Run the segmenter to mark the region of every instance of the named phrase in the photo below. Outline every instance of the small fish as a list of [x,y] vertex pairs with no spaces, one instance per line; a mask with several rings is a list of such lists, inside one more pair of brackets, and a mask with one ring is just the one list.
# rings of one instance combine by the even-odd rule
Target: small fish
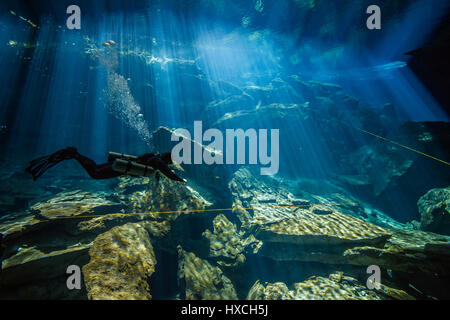
[[38,26],[31,21],[31,20],[26,21],[33,27],[35,28]]
[[105,46],[109,46],[116,45],[116,41],[115,43],[113,40],[109,40],[105,42],[101,45]]
[[9,12],[13,15],[16,16],[17,15],[14,11],[10,10]]

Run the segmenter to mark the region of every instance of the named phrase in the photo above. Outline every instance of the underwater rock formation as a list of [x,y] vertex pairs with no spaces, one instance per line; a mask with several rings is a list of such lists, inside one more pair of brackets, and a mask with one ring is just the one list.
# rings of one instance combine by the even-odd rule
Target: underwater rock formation
[[[194,214],[212,205],[213,204],[206,200],[196,191],[191,187],[169,179],[162,177],[160,183],[154,179],[146,179],[146,189],[127,194],[125,197],[126,201],[133,212],[139,213],[143,213],[146,217],[160,221],[173,221],[177,219],[182,215]],[[129,180],[127,184],[129,187],[135,183],[133,180]],[[142,183],[141,181],[136,181],[138,185]],[[120,188],[124,188],[124,184],[121,184]]]
[[379,290],[370,290],[356,279],[346,275],[341,272],[332,273],[327,278],[319,276],[315,276],[305,281],[293,284],[293,290],[289,290],[285,283],[280,282],[274,283],[270,283],[265,286],[258,281],[253,285],[248,294],[247,299],[250,300],[383,300],[388,299],[411,300],[415,299],[402,290],[391,288],[381,284]]
[[[448,278],[450,261],[450,238],[442,235],[406,229],[403,225],[394,223],[380,215],[369,214],[363,205],[337,187],[306,180],[287,181],[253,174],[252,169],[240,168],[229,182],[229,196],[233,201],[233,214],[216,214],[201,212],[212,204],[192,187],[176,183],[163,177],[158,184],[154,179],[123,177],[117,180],[116,194],[79,191],[60,193],[47,200],[34,204],[31,209],[5,221],[2,227],[7,245],[0,282],[0,296],[53,298],[72,297],[76,299],[150,299],[152,295],[148,283],[149,278],[157,269],[154,250],[164,251],[173,256],[179,243],[188,251],[179,248],[179,286],[176,290],[181,298],[194,299],[233,299],[245,297],[256,279],[267,280],[263,274],[247,277],[256,258],[274,265],[288,265],[292,263],[320,264],[326,266],[327,274],[334,268],[364,268],[374,264],[395,275],[388,283],[382,282],[389,294],[366,290],[366,297],[359,291],[365,285],[347,280],[336,283],[320,274],[316,274],[314,280],[308,280],[300,293],[280,284],[268,286],[255,285],[252,295],[256,298],[311,299],[319,298],[384,299],[408,299],[394,287],[404,290],[411,284],[422,289],[416,279],[437,281]],[[65,268],[72,263],[83,267],[85,279],[82,290],[76,293],[65,289]],[[274,274],[275,282],[280,282],[280,275]],[[58,282],[63,289],[52,290]],[[425,295],[438,296],[433,290]],[[361,279],[351,272],[348,277]],[[326,293],[322,286],[332,288]]]
[[[390,104],[374,108],[349,95],[337,85],[305,80],[296,75],[284,75],[267,81],[267,85],[249,85],[240,87],[231,94],[214,100],[207,105],[202,115],[202,119],[206,126],[222,129],[231,128],[261,128],[261,124],[274,128],[283,128],[280,132],[280,141],[289,141],[288,145],[280,143],[280,158],[289,159],[295,156],[296,162],[303,164],[294,168],[287,166],[280,167],[280,173],[294,178],[307,176],[316,170],[316,164],[311,162],[311,158],[319,152],[327,156],[320,156],[328,176],[338,181],[357,196],[370,202],[403,223],[419,217],[414,203],[426,192],[432,188],[447,186],[450,177],[443,164],[385,140],[375,138],[372,134],[390,139],[403,145],[446,161],[450,162],[450,143],[448,139],[449,125],[443,122],[409,123],[402,124],[402,120],[394,105]],[[398,207],[397,199],[404,190],[414,201]],[[426,169],[429,179],[420,179],[420,175]]]
[[[15,255],[3,261],[0,279],[0,296],[3,299],[35,297],[37,299],[57,299],[63,296],[71,295],[69,291],[65,285],[66,271],[67,266],[85,264],[87,261],[86,257],[89,249],[89,244],[83,244],[79,243],[66,248],[49,252],[42,248],[28,247],[21,248]],[[56,283],[61,287],[52,292],[52,288],[57,287]],[[17,296],[11,293],[14,292]]]
[[237,227],[232,223],[222,214],[215,217],[213,221],[214,231],[206,230],[203,234],[204,237],[209,240],[210,251],[209,256],[215,260],[220,266],[229,267],[235,267],[238,265],[245,263],[247,250],[256,254],[262,244],[262,242],[256,239],[253,235],[245,236],[243,231],[237,231]]
[[[450,172],[442,161],[450,163],[450,140],[448,136],[450,124],[442,122],[408,122],[400,126],[396,126],[392,133],[387,135],[388,138],[422,153],[419,154],[390,143],[375,141],[362,147],[358,151],[352,152],[342,158],[343,162],[343,172],[349,172],[366,180],[362,185],[349,186],[355,194],[367,197],[382,210],[389,213],[393,218],[401,222],[406,222],[420,217],[416,204],[420,197],[433,188],[446,188],[450,179]],[[402,205],[399,205],[399,201],[405,193],[411,201],[402,201]],[[436,159],[431,159],[423,154],[429,155]],[[424,178],[423,172],[427,173]]]
[[178,279],[182,297],[182,299],[191,300],[236,300],[237,296],[232,283],[223,273],[219,267],[212,266],[208,261],[198,258],[194,253],[185,251],[178,245],[179,268],[178,273]]
[[[18,215],[2,217],[1,231],[4,236],[3,243],[6,247],[3,257],[0,295],[5,295],[5,291],[10,293],[8,298],[34,297],[38,299],[59,299],[63,297],[71,297],[82,300],[85,290],[70,292],[65,285],[66,269],[68,265],[85,265],[88,261],[88,251],[94,236],[104,230],[105,226],[96,230],[83,230],[83,224],[99,219],[98,215],[103,218],[109,213],[113,213],[123,207],[121,204],[107,199],[107,194],[101,193],[92,193],[79,190],[60,193],[49,199],[35,203],[30,209]],[[59,287],[54,291],[57,283]],[[110,223],[118,223],[116,220]]]
[[156,260],[152,244],[150,243],[147,231],[140,225],[136,223],[129,223],[122,226],[115,227],[95,239],[89,251],[90,258],[90,262],[82,268],[86,287],[88,293],[89,299],[100,300],[110,300],[123,299],[132,300],[151,299],[150,288],[149,289],[148,279],[155,270]]
[[[297,162],[303,164],[294,168],[280,168],[280,173],[294,177],[305,177],[316,170],[316,164],[311,162],[311,157],[319,152],[327,154],[320,159],[326,162],[324,166],[330,176],[353,176],[353,181],[359,181],[358,188],[365,188],[367,193],[373,195],[375,182],[370,180],[371,177],[376,179],[378,193],[389,183],[388,179],[381,180],[375,174],[355,170],[356,163],[350,164],[347,158],[355,152],[355,159],[359,160],[356,153],[361,153],[368,148],[358,151],[361,146],[359,135],[364,140],[369,137],[360,128],[385,136],[399,125],[399,120],[392,116],[391,108],[372,109],[346,93],[337,85],[304,80],[295,75],[284,76],[273,79],[267,86],[242,86],[243,93],[216,100],[210,103],[202,114],[202,119],[206,126],[220,129],[233,128],[262,128],[261,123],[266,128],[283,128],[280,132],[280,141],[289,141],[288,145],[280,142],[280,158],[288,159],[294,156]],[[390,154],[382,154],[387,162],[401,162],[388,174],[389,178],[403,168],[402,155],[398,156],[401,160],[389,159]],[[379,158],[374,158],[374,164],[367,164],[369,168],[378,167]]]
[[373,264],[393,270],[409,273],[413,280],[414,274],[439,277],[444,278],[448,277],[450,273],[448,267],[450,264],[450,238],[431,233],[417,231],[399,230],[392,230],[392,237],[386,242],[385,246],[381,248],[366,246],[356,247],[346,250],[343,255],[348,262],[352,264],[369,265]]
[[[343,156],[343,163],[346,162],[348,167],[342,170],[348,174],[339,175],[338,179],[353,190],[359,188],[361,194],[365,191],[367,194],[375,197],[380,195],[396,177],[404,175],[417,158],[417,154],[405,153],[401,148],[394,146],[383,143],[382,144],[368,145],[363,146],[355,151]],[[352,164],[351,168],[348,164]]]
[[[251,230],[255,238],[264,242],[257,254],[277,261],[292,261],[315,262],[326,264],[364,266],[372,265],[409,274],[412,282],[416,274],[431,276],[446,277],[450,274],[447,267],[450,263],[450,238],[430,233],[380,227],[339,211],[341,206],[328,206],[324,204],[311,204],[307,206],[296,206],[288,199],[293,196],[282,189],[278,189],[259,181],[246,169],[240,169],[229,184],[234,200],[234,211],[242,223],[242,228]],[[269,196],[274,200],[268,201]]]
[[439,189],[439,188],[430,190],[423,196],[419,200],[417,204],[419,212],[421,215],[421,223],[420,225],[422,230],[434,232],[441,234],[450,235],[450,187]]
[[36,204],[30,207],[32,211],[39,211],[39,215],[45,219],[53,219],[99,213],[105,210],[105,206],[109,210],[113,209],[110,207],[115,206],[114,210],[119,210],[123,208],[120,204],[107,200],[106,197],[99,194],[93,194],[79,190],[73,190],[75,191],[61,193],[45,202]]
[[[67,265],[74,264],[84,267],[89,261],[89,250],[95,239],[111,240],[113,236],[108,230],[126,225],[122,231],[114,232],[124,237],[144,236],[144,232],[148,240],[142,240],[146,247],[146,242],[166,237],[170,230],[172,222],[184,216],[189,216],[192,212],[181,213],[180,211],[201,210],[211,205],[192,188],[181,184],[172,183],[169,179],[161,178],[159,184],[149,178],[119,178],[115,196],[101,191],[95,193],[78,190],[60,193],[47,200],[35,203],[31,208],[20,215],[2,216],[0,228],[4,238],[1,244],[5,246],[2,258],[2,266],[0,295],[12,298],[28,297],[59,299],[72,296],[77,299],[87,298],[86,288],[75,293],[67,289],[65,283]],[[130,297],[151,297],[130,287]],[[96,264],[107,263],[107,256],[103,261],[98,247]],[[141,239],[134,239],[130,250],[137,249]],[[101,286],[95,281],[96,274],[91,272],[93,279],[91,288]],[[64,289],[52,290],[57,282]],[[94,293],[93,297],[99,297],[103,293]],[[125,256],[133,252],[124,251]],[[170,213],[153,213],[163,211]],[[135,226],[130,229],[129,224]]]
[[[142,226],[146,228],[152,238],[165,238],[171,229],[173,222],[194,215],[200,214],[213,204],[205,199],[195,190],[191,187],[171,180],[162,176],[159,182],[154,179],[148,178],[141,178],[121,177],[117,186],[116,191],[121,203],[127,206],[131,216],[137,220],[142,222]],[[166,242],[176,241],[175,239],[171,239]],[[125,218],[129,215],[123,215]]]
[[54,221],[61,221],[67,219],[67,222],[72,217],[111,213],[119,211],[124,207],[121,204],[108,200],[104,194],[94,194],[79,190],[75,190],[68,192],[63,192],[58,194],[46,201],[37,203],[31,206],[29,210],[22,215],[16,215],[10,218],[3,216],[2,219],[6,220],[0,224],[0,232],[5,236],[5,240],[18,237],[29,231],[41,228]]
[[[268,226],[288,220],[293,218],[300,213],[310,215],[309,222],[320,224],[325,220],[335,221],[336,227],[334,228],[336,233],[341,233],[350,232],[351,229],[346,231],[338,230],[338,220],[333,218],[335,214],[341,214],[340,212],[349,212],[358,219],[367,218],[360,211],[360,205],[350,197],[340,193],[338,188],[331,189],[332,193],[328,198],[321,195],[317,195],[299,190],[307,199],[297,197],[297,196],[290,192],[295,188],[304,188],[306,183],[301,183],[293,186],[289,184],[284,185],[277,180],[261,178],[246,168],[242,168],[235,172],[233,178],[229,184],[230,191],[233,196],[233,207],[244,228],[249,228],[253,225]],[[321,188],[324,189],[325,185],[318,185],[317,189]],[[316,227],[311,226],[311,233]],[[373,232],[378,234],[382,229]],[[309,187],[314,192],[314,188]],[[339,213],[336,208],[340,210]]]

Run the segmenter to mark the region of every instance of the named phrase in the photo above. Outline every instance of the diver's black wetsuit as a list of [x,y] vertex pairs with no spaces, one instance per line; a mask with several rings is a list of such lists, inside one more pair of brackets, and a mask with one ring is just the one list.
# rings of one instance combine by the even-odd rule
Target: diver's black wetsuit
[[[43,173],[61,161],[73,159],[77,160],[90,176],[94,179],[107,179],[125,175],[127,175],[113,170],[113,160],[103,164],[96,164],[93,160],[78,153],[77,149],[69,146],[68,148],[60,150],[51,155],[42,157],[34,160],[30,162],[30,166],[26,168],[26,171],[33,175],[33,180],[38,179]],[[154,169],[159,171],[167,177],[173,180],[185,183],[186,181],[178,176],[167,166],[173,163],[172,162],[170,153],[158,154],[149,153],[141,156],[134,160],[137,163],[152,167]],[[159,179],[158,174],[155,178]]]

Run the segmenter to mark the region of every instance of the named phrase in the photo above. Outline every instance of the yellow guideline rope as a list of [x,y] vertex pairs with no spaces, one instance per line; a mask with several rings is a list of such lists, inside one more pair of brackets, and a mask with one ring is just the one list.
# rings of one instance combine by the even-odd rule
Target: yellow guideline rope
[[440,159],[424,153],[415,149],[409,147],[401,144],[394,141],[375,134],[368,131],[364,130],[360,128],[354,127],[356,129],[367,134],[371,135],[375,137],[391,143],[401,147],[427,157],[445,164],[450,166],[450,163],[447,162]]
[[[157,214],[174,213],[182,213],[197,212],[220,211],[231,211],[237,209],[249,210],[253,210],[253,207],[246,208],[242,208],[226,208],[206,209],[190,210],[168,211],[151,212],[137,213],[118,213],[104,214],[77,216],[57,217],[52,219],[46,220],[41,221],[44,222],[49,222],[60,219],[75,219],[92,218],[99,217],[118,216],[122,216],[145,215]],[[299,205],[291,205],[275,206],[259,207],[262,208],[279,208],[300,207],[308,207],[316,205],[335,206],[342,206],[346,205],[351,206],[356,206],[356,203],[348,202],[350,203],[321,204]]]
[[[427,157],[442,163],[450,166],[450,163],[440,159],[427,154],[407,146],[401,144],[392,140],[388,139],[365,130],[354,126],[347,123],[341,120],[337,119],[336,121],[348,127],[353,128],[362,132],[373,136],[377,138],[391,143],[401,147],[405,149]],[[309,111],[311,111],[319,113],[318,111],[313,109],[309,109]]]

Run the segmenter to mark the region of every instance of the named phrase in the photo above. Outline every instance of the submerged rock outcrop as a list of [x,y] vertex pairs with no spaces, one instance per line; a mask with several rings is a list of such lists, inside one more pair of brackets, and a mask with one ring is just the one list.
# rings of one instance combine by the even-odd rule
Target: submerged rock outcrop
[[229,278],[224,275],[220,268],[212,265],[208,261],[198,258],[194,253],[185,251],[178,245],[179,268],[178,271],[178,278],[180,289],[181,298],[188,300],[236,300],[237,296],[233,285]]
[[50,223],[59,222],[63,223],[65,222],[69,223],[75,219],[78,221],[99,215],[108,214],[118,212],[125,207],[121,204],[108,199],[109,194],[103,193],[92,193],[80,190],[59,193],[46,201],[36,203],[30,207],[30,209],[18,215],[5,216],[1,217],[0,223],[0,231],[4,236],[6,241],[19,237],[28,232],[42,228]]
[[215,217],[213,221],[214,231],[207,230],[203,233],[204,237],[209,240],[209,257],[217,261],[220,266],[231,267],[235,267],[241,264],[245,263],[247,250],[256,253],[262,244],[262,242],[258,240],[252,235],[245,237],[244,233],[242,230],[238,232],[236,226],[228,220],[225,216],[221,214]]
[[242,222],[242,228],[251,231],[255,238],[264,242],[256,255],[279,261],[290,261],[313,262],[324,264],[362,266],[377,265],[386,270],[392,270],[403,273],[413,283],[417,275],[446,279],[449,275],[448,268],[450,264],[450,238],[426,232],[380,227],[348,214],[340,213],[340,206],[332,206],[325,204],[294,205],[290,199],[293,195],[280,188],[268,185],[252,176],[251,172],[245,169],[240,169],[229,184],[234,200],[234,211]]
[[274,283],[270,283],[264,286],[258,281],[253,285],[248,294],[247,299],[250,300],[384,300],[388,299],[413,300],[414,298],[401,290],[391,288],[383,285],[377,290],[370,290],[356,279],[345,275],[341,272],[332,273],[327,278],[319,276],[315,276],[305,281],[293,284],[293,290],[290,290],[285,283],[280,282]]
[[[149,179],[133,178],[120,178],[118,182],[116,196],[101,192],[95,193],[78,190],[58,194],[47,200],[35,203],[31,208],[20,215],[2,217],[1,231],[2,235],[2,270],[0,274],[0,296],[10,298],[61,299],[65,297],[101,299],[150,299],[151,295],[146,284],[149,277],[154,271],[155,259],[152,242],[167,236],[171,228],[171,223],[184,216],[188,216],[211,205],[200,194],[190,187],[174,183],[164,177],[157,183]],[[81,290],[69,291],[65,285],[66,269],[70,265],[84,266],[85,281]],[[57,290],[52,290],[57,282],[61,287]]]
[[0,274],[0,299],[64,299],[62,298],[82,299],[86,289],[72,291],[67,288],[66,283],[66,270],[69,265],[82,265],[88,262],[87,255],[90,244],[86,244],[79,243],[66,248],[56,249],[49,252],[44,248],[28,247],[18,248],[17,253],[3,262]]
[[154,180],[149,180],[144,190],[137,191],[127,196],[127,201],[133,212],[143,213],[148,217],[160,221],[164,220],[173,221],[177,219],[182,215],[194,214],[207,208],[213,204],[205,199],[195,190],[192,187],[184,185],[166,178],[160,178],[165,180],[162,184]]
[[418,209],[421,216],[420,226],[422,230],[434,232],[442,234],[450,235],[450,187],[434,189],[429,191],[418,200]]
[[90,260],[83,268],[84,279],[89,299],[100,300],[134,300],[151,299],[150,289],[148,280],[155,270],[156,260],[152,245],[149,239],[148,234],[144,227],[136,223],[130,223],[113,228],[97,237],[89,250]]

